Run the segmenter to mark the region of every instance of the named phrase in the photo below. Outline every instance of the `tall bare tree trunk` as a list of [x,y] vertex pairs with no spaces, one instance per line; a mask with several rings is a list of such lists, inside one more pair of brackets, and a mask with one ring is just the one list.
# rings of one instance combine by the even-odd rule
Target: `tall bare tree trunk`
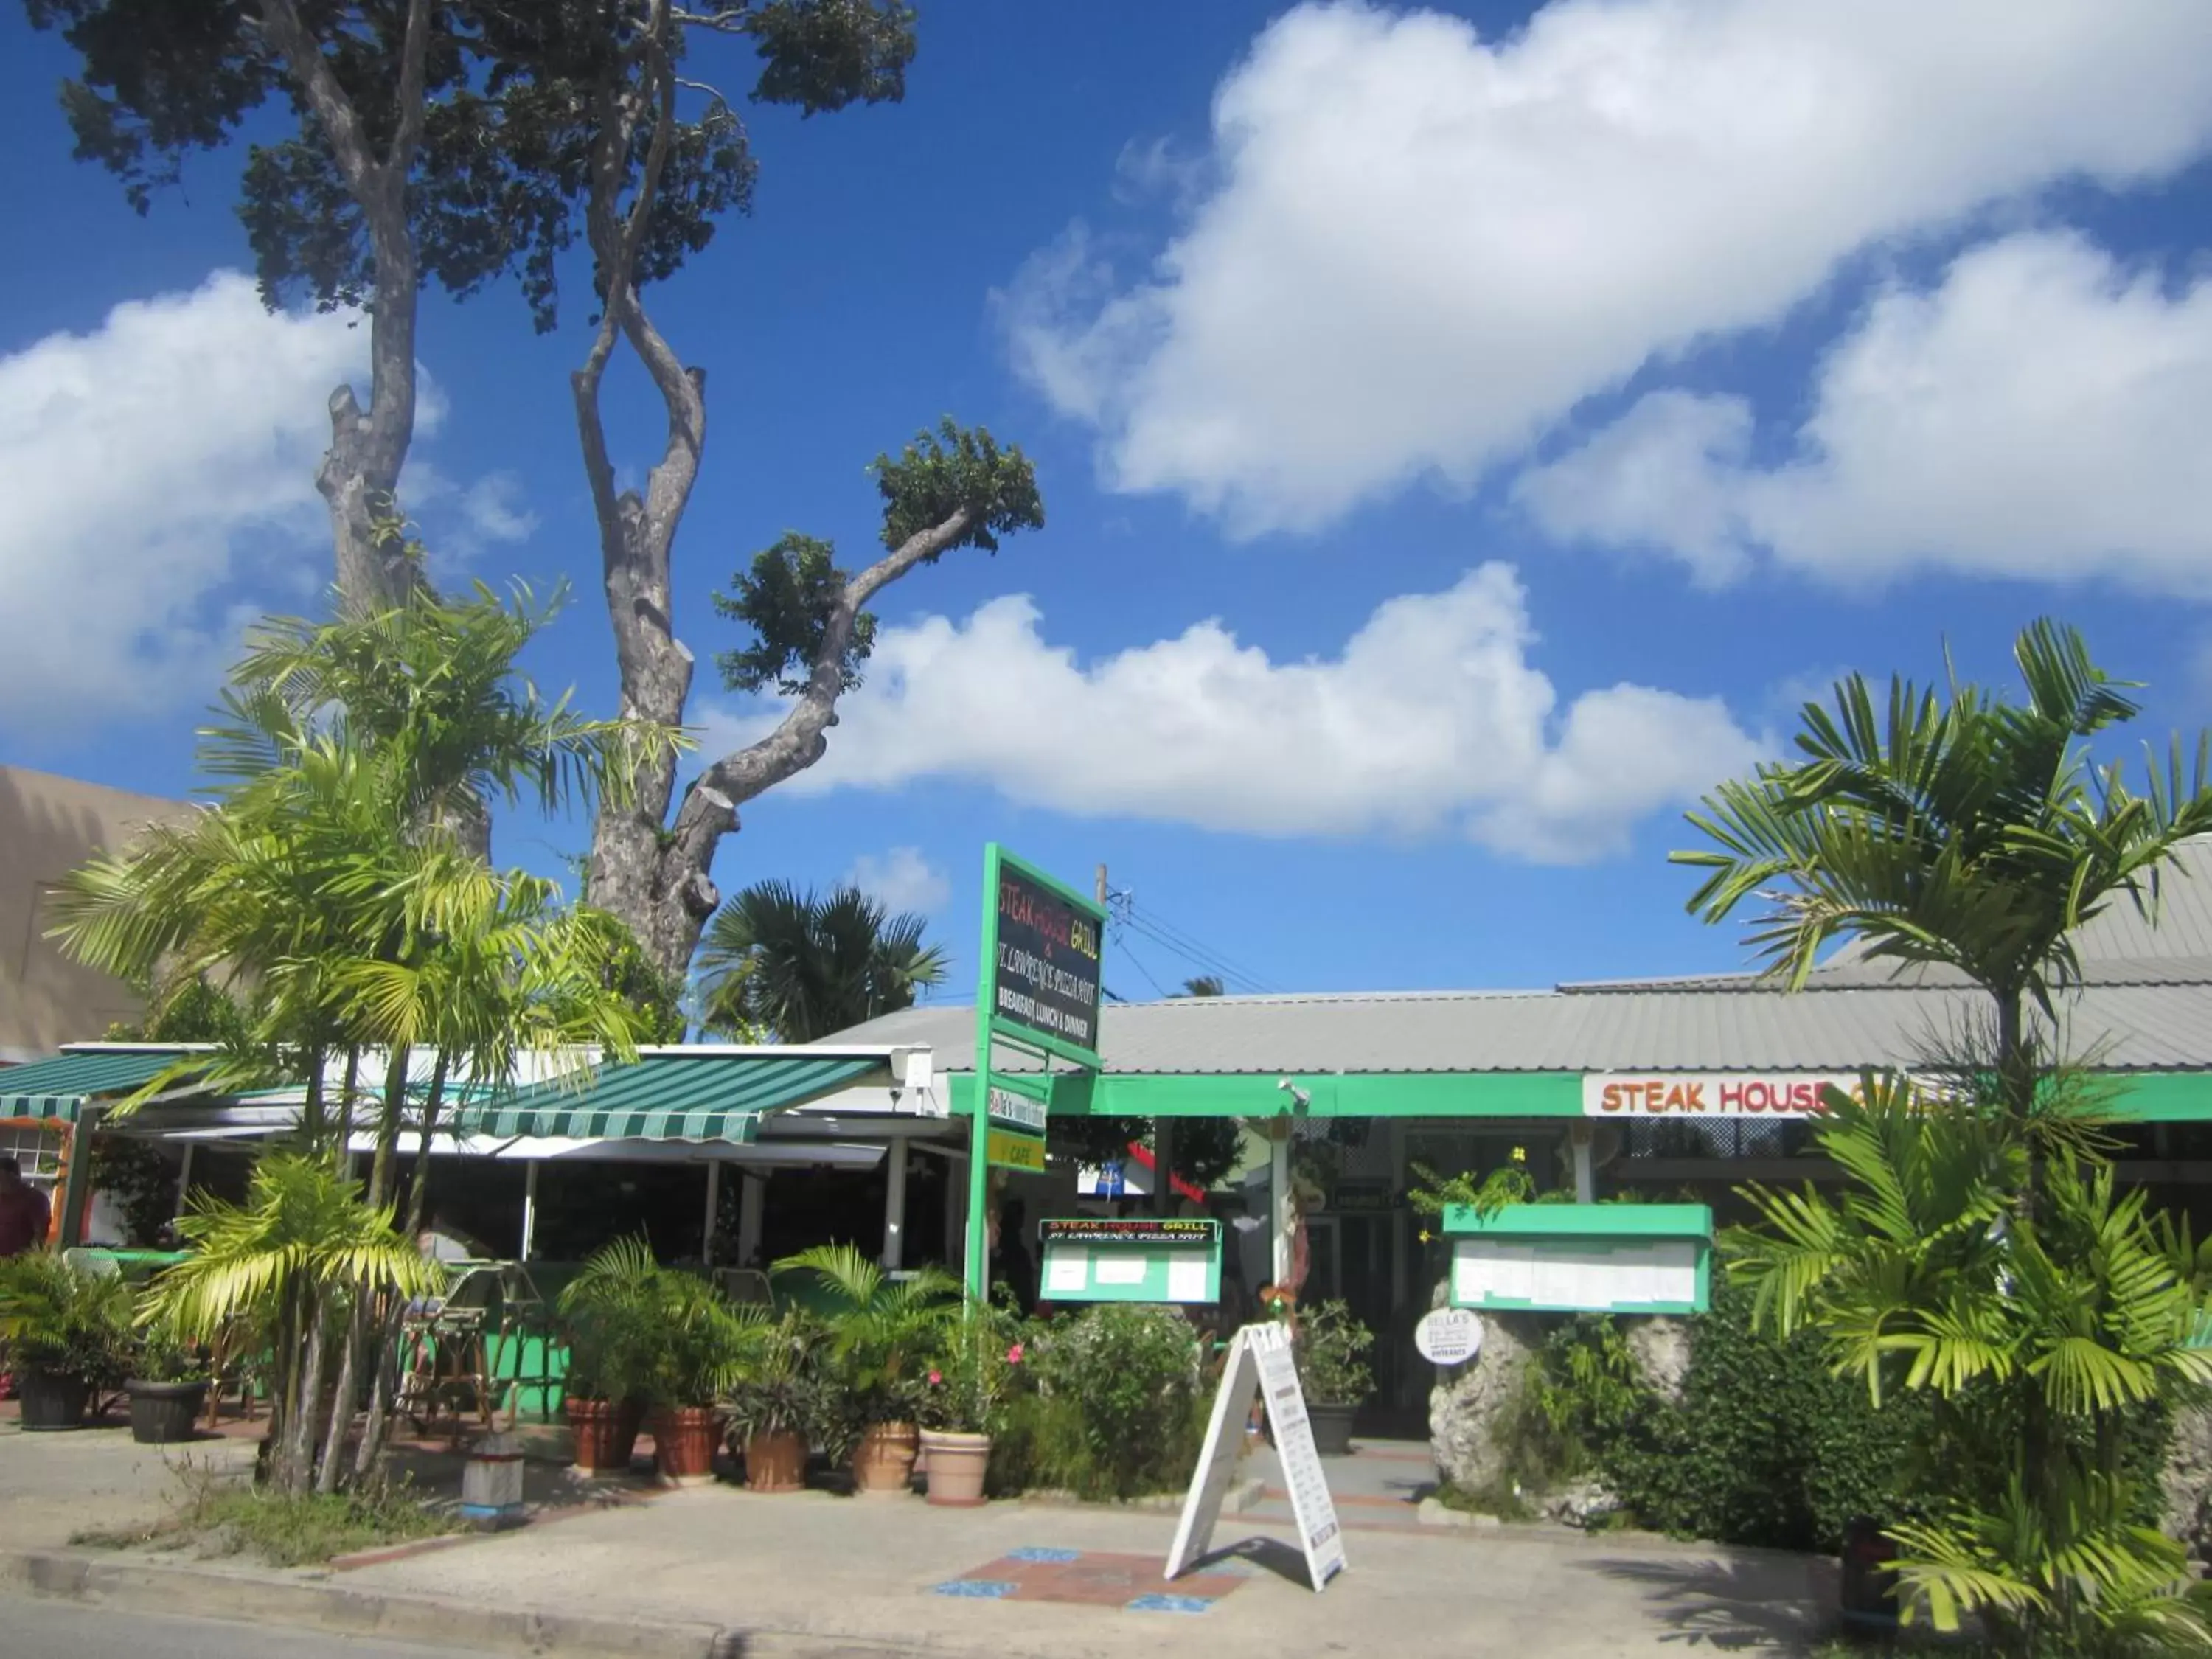
[[337,583],[343,604],[372,611],[398,603],[421,583],[422,576],[397,537],[380,533],[377,521],[394,516],[399,477],[411,442],[416,412],[416,340],[420,275],[407,214],[406,191],[426,117],[426,58],[433,21],[430,0],[409,0],[392,137],[380,157],[366,127],[294,0],[257,0],[262,28],[284,59],[297,94],[313,112],[368,229],[373,260],[374,297],[370,318],[370,402],[365,412],[350,386],[340,386],[330,397],[332,441],[316,476],[333,525]]
[[[625,60],[636,72],[605,91],[599,106],[586,223],[605,299],[601,321],[584,363],[571,377],[577,423],[602,549],[605,591],[620,674],[622,715],[672,727],[682,726],[696,660],[672,631],[670,556],[700,467],[707,427],[704,369],[686,366],[645,310],[635,282],[636,263],[678,121],[674,35],[684,21],[665,0],[652,0]],[[878,589],[957,544],[971,522],[963,507],[848,580],[825,629],[805,690],[780,726],[757,744],[714,761],[678,802],[674,753],[641,770],[633,795],[618,805],[603,803],[595,824],[587,897],[628,924],[647,957],[665,975],[681,976],[720,896],[710,872],[721,838],[738,829],[741,805],[819,760],[843,685],[844,658],[863,605]],[[666,411],[663,452],[640,492],[617,490],[599,398],[605,371],[618,341],[627,342],[647,372]],[[653,134],[639,181],[625,206],[622,193],[638,136],[649,124]]]

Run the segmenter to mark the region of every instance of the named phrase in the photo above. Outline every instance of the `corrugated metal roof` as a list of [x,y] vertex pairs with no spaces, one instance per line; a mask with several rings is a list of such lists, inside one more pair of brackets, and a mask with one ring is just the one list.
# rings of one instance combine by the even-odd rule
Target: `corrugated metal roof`
[[703,1050],[697,1053],[665,1052],[646,1054],[629,1065],[598,1066],[588,1082],[557,1079],[532,1085],[498,1103],[465,1106],[456,1115],[456,1133],[504,1139],[518,1136],[749,1143],[762,1115],[816,1098],[884,1066],[881,1057],[740,1055]]
[[[1109,1006],[1101,1015],[1101,1051],[1108,1073],[1128,1074],[1676,1071],[1745,1069],[1839,1070],[1927,1060],[1987,1021],[1987,1001],[1976,992],[1893,987],[1794,995],[1769,986],[1757,992],[1660,986],[1600,995],[1551,992],[1385,994],[1188,999]],[[2092,986],[2067,1006],[2064,1050],[2112,1069],[2212,1067],[2212,984]],[[838,1041],[928,1044],[940,1072],[973,1070],[973,1010],[933,1006],[902,1012],[855,1028]]]
[[40,1060],[0,1069],[0,1116],[74,1121],[86,1099],[127,1095],[144,1085],[178,1060],[183,1050],[133,1048],[69,1052]]

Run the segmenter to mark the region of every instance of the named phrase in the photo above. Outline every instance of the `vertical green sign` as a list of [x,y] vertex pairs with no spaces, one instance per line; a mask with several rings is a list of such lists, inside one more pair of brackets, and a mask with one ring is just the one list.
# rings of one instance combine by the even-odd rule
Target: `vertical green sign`
[[[980,1299],[988,1294],[988,1170],[994,1159],[992,1118],[994,1042],[1003,1042],[1046,1060],[1054,1057],[1097,1070],[1105,912],[1102,905],[990,842],[985,851],[970,1148],[969,1204],[964,1277],[969,1294]],[[1025,1156],[996,1159],[1014,1167],[1027,1167]]]

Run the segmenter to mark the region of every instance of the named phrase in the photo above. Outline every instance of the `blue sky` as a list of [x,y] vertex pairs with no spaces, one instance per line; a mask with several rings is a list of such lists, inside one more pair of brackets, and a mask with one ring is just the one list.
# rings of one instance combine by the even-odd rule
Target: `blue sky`
[[[2204,723],[2212,537],[2212,290],[2203,288],[2212,132],[2212,13],[2189,0],[1956,0],[1932,21],[1905,0],[1437,8],[927,0],[905,104],[805,122],[757,111],[757,209],[649,301],[670,338],[710,376],[707,467],[677,550],[678,629],[703,662],[732,639],[707,596],[785,528],[834,537],[853,561],[874,546],[867,459],[946,412],[1023,444],[1038,464],[1048,528],[915,574],[885,595],[884,652],[816,773],[750,805],[717,879],[866,880],[924,908],[970,975],[981,844],[992,837],[1083,883],[1102,860],[1144,916],[1283,989],[1522,985],[1734,966],[1736,940],[1683,915],[1682,805],[1782,739],[1800,697],[1849,668],[2005,675],[2012,633],[2045,611],[2080,623],[2107,665],[2150,683],[2146,735]],[[234,156],[205,159],[142,221],[103,173],[75,163],[53,93],[68,54],[0,12],[5,220],[36,247],[0,272],[0,554],[9,580],[0,756],[159,795],[191,790],[191,730],[246,616],[313,604],[331,556],[310,482],[327,391],[359,358],[346,319],[264,318],[241,283]],[[437,389],[408,490],[447,573],[577,584],[571,610],[536,650],[538,678],[607,708],[613,672],[564,377],[583,350],[580,307],[544,338],[507,291],[426,303],[420,356]],[[1108,984],[1134,999],[1199,969],[1142,933],[1113,945]],[[501,854],[550,872],[586,842],[583,826],[506,820]],[[762,716],[702,672],[692,713],[710,743],[754,729]],[[653,407],[625,366],[615,442],[631,466],[653,453]]]

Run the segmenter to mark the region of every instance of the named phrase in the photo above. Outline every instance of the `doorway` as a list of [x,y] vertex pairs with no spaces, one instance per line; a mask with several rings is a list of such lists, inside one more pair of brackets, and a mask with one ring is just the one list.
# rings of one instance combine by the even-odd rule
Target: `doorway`
[[1304,1295],[1306,1301],[1340,1299],[1375,1337],[1368,1356],[1376,1392],[1359,1419],[1358,1432],[1376,1437],[1425,1434],[1425,1408],[1419,1401],[1411,1408],[1401,1404],[1419,1362],[1411,1346],[1418,1311],[1407,1317],[1398,1293],[1407,1216],[1401,1210],[1323,1212],[1307,1217],[1310,1268]]

